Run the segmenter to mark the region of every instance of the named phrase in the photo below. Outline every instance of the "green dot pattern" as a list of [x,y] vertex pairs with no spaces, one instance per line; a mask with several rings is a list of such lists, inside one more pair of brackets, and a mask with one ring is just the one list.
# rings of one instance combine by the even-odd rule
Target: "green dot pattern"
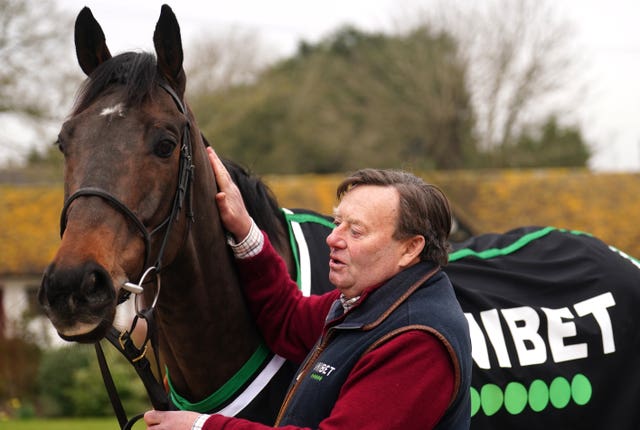
[[471,417],[482,411],[487,416],[491,416],[499,412],[503,407],[506,412],[512,415],[518,415],[528,408],[537,413],[541,412],[548,408],[562,409],[566,407],[572,402],[581,407],[588,404],[592,397],[593,391],[591,383],[585,375],[576,373],[570,381],[564,377],[558,376],[548,383],[540,379],[533,380],[528,387],[520,382],[509,382],[504,389],[495,384],[486,384],[479,389],[471,387]]
[[480,401],[480,396],[477,390],[473,387],[471,387],[471,416],[473,416],[479,411],[481,402]]
[[586,405],[590,401],[592,394],[592,389],[590,381],[585,376],[581,374],[576,374],[572,380],[571,385],[571,389],[572,397],[575,403],[581,406]]
[[549,402],[549,389],[547,385],[544,381],[537,379],[532,382],[529,388],[528,397],[529,405],[531,409],[535,412],[539,412],[545,409]]
[[522,412],[525,408],[527,404],[528,395],[527,394],[527,390],[523,384],[516,382],[511,382],[506,386],[504,396],[504,400],[505,408],[511,415],[516,415]]
[[551,383],[549,392],[550,396],[550,401],[552,405],[558,409],[562,409],[568,405],[571,399],[571,391],[570,384],[565,378],[561,377],[556,377]]
[[480,393],[481,407],[486,416],[490,416],[495,414],[502,407],[503,401],[503,394],[501,389],[497,385],[493,384],[487,384],[482,387]]

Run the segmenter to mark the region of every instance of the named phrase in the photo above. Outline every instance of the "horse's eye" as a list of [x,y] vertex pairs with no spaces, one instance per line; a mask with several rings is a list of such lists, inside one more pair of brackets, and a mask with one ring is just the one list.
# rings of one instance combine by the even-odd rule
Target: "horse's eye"
[[64,141],[63,143],[62,139],[58,138],[54,144],[59,150],[63,155],[65,152]]
[[155,143],[154,149],[153,150],[154,154],[160,157],[165,158],[170,157],[177,144],[173,141],[164,139]]

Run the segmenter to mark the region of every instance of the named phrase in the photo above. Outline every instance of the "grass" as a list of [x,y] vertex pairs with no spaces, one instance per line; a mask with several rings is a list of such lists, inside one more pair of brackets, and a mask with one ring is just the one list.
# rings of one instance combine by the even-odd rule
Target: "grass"
[[[0,427],[3,430],[118,430],[120,427],[115,417],[109,417],[105,418],[52,419],[32,419],[18,420],[0,421]],[[140,430],[145,429],[144,421],[138,421],[133,427],[134,430]]]

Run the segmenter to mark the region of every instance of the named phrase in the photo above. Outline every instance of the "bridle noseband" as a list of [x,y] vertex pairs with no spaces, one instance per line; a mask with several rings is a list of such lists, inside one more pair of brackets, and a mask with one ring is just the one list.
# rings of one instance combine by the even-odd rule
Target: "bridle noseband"
[[[159,275],[162,268],[162,259],[172,229],[173,221],[177,219],[179,213],[186,201],[188,230],[194,217],[193,210],[191,189],[194,169],[192,157],[191,127],[184,104],[172,88],[167,83],[160,81],[159,86],[170,95],[181,114],[185,115],[186,121],[182,134],[178,177],[178,181],[171,210],[168,216],[157,226],[150,231],[145,226],[132,210],[127,207],[123,202],[108,191],[95,187],[83,187],[74,192],[66,201],[62,209],[60,221],[60,237],[64,234],[67,223],[67,215],[71,204],[80,197],[89,196],[99,197],[105,200],[136,226],[144,241],[145,254],[143,270],[137,284],[130,282],[124,283],[123,288],[128,292],[121,298],[121,302],[127,299],[130,293],[139,294],[143,291],[142,285],[145,281],[146,276],[151,272],[155,272],[158,284],[155,297],[152,306],[155,306],[160,291],[160,279]],[[151,239],[153,235],[166,227],[165,233],[155,263],[150,265],[150,258]]]

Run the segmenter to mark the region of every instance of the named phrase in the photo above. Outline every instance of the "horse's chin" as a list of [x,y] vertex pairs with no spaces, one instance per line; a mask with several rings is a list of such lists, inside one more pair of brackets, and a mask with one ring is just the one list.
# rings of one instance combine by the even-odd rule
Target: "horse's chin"
[[103,319],[98,324],[78,323],[64,330],[58,330],[58,335],[65,341],[81,343],[94,343],[104,338],[111,326],[110,322]]

